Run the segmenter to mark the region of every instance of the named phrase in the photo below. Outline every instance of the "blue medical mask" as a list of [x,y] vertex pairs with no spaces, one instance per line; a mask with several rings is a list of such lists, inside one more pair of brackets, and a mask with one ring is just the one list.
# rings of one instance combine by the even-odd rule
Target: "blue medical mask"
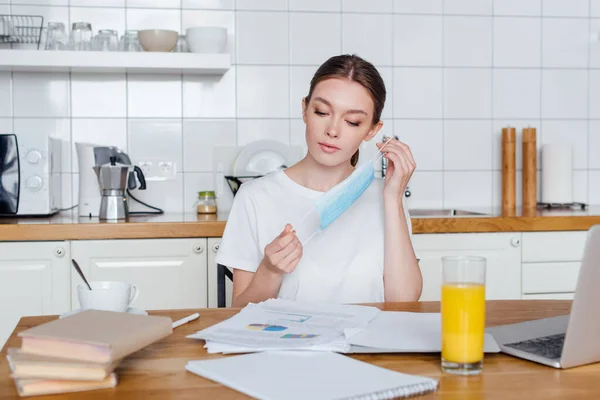
[[[308,237],[304,231],[299,234],[300,241],[304,244],[317,233],[321,230],[324,230],[340,216],[363,194],[373,181],[375,176],[375,166],[383,156],[382,150],[389,142],[388,140],[372,160],[368,161],[357,167],[353,173],[344,180],[320,196],[315,200],[314,205],[305,217],[302,218],[299,225],[312,216],[314,233],[313,231]],[[319,226],[315,229],[316,222],[315,218],[318,214]]]

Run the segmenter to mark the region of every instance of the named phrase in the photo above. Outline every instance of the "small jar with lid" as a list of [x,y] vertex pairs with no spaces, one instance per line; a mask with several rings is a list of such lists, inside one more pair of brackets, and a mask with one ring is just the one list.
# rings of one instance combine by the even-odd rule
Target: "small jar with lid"
[[197,214],[217,214],[217,205],[214,191],[202,191],[198,193],[198,201],[196,202]]

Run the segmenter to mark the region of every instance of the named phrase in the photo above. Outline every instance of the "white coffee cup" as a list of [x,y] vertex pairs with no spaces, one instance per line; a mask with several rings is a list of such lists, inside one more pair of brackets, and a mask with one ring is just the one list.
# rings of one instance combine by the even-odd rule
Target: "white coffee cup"
[[136,286],[125,282],[115,281],[90,281],[91,291],[84,283],[77,286],[79,302],[83,310],[91,309],[124,312],[128,309],[130,305],[139,295],[139,291]]

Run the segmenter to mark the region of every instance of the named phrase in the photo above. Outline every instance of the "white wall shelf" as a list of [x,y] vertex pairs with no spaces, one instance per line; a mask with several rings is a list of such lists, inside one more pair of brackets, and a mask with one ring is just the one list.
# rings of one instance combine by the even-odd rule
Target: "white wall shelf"
[[118,73],[122,72],[133,73],[188,74],[211,75],[222,75],[231,67],[231,54],[171,53],[149,52],[115,52],[71,51],[17,50],[0,50],[0,71],[58,72]]

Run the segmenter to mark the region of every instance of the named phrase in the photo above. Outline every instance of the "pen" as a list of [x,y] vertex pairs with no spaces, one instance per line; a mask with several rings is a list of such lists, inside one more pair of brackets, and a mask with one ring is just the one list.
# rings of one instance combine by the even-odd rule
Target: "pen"
[[172,328],[180,327],[179,326],[196,319],[199,318],[199,314],[197,313],[193,313],[195,314],[190,315],[172,323]]

